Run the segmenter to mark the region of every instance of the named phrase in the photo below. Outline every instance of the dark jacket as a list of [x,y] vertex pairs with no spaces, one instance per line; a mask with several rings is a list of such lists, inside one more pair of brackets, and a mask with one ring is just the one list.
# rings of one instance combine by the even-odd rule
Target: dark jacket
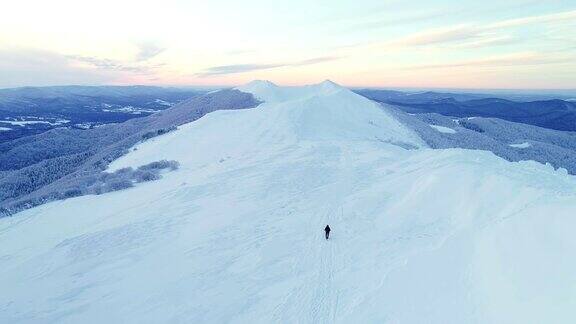
[[324,232],[330,232],[330,230],[331,230],[329,226],[327,225],[324,230],[326,231]]

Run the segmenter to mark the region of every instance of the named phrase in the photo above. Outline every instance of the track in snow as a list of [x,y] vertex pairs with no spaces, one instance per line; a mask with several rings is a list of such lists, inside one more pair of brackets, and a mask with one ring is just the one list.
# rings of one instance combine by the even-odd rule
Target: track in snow
[[[344,200],[351,190],[354,179],[349,167],[349,161],[350,155],[345,147],[337,147],[340,154],[339,173],[333,177],[340,180],[331,184],[322,191],[323,200],[327,205],[324,214],[317,218],[311,216],[306,226],[307,230],[306,249],[302,252],[299,263],[295,268],[296,272],[306,272],[305,267],[313,269],[301,285],[293,288],[285,300],[276,310],[275,320],[282,322],[295,321],[305,323],[337,323],[339,308],[339,296],[341,292],[336,277],[337,271],[341,266],[342,243],[345,242],[346,226],[344,219]],[[331,225],[332,230],[329,240],[325,240],[323,230],[326,224]]]

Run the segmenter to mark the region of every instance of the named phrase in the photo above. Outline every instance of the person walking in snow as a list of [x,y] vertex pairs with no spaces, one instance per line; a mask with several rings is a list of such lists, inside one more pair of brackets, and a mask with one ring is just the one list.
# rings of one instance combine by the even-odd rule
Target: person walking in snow
[[327,226],[326,224],[325,230],[324,228],[325,232],[325,237],[327,241],[329,238],[329,236],[331,229],[328,224]]

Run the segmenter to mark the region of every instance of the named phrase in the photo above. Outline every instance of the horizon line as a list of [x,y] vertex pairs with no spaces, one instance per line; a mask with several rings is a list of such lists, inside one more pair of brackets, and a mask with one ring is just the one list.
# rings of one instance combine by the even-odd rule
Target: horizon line
[[[338,84],[346,88],[354,90],[364,89],[375,90],[380,90],[417,91],[428,90],[473,91],[519,91],[523,92],[530,91],[534,91],[538,92],[549,91],[576,92],[576,87],[572,88],[516,88],[512,87],[508,88],[492,88],[470,87],[457,87],[411,86],[380,86],[376,85],[354,86],[343,85],[339,83]],[[5,86],[0,86],[0,90],[27,88],[39,88],[62,87],[135,87],[139,86],[144,87],[177,88],[183,89],[188,88],[221,89],[234,88],[246,84],[246,83],[231,85],[213,85],[191,84],[132,84],[111,84],[66,84],[44,85],[37,85]],[[312,85],[317,83],[308,83],[296,85],[285,85],[288,86],[299,86]],[[285,86],[281,84],[279,86]]]

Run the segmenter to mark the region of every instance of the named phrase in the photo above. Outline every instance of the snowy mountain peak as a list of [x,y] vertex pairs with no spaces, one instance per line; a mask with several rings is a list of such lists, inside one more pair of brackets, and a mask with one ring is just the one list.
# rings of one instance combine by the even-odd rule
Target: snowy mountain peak
[[324,89],[337,90],[345,89],[345,88],[338,84],[330,80],[327,79],[325,80],[318,85]]
[[278,87],[277,85],[270,81],[266,80],[254,80],[244,85],[237,88],[238,89],[242,91],[245,90],[244,92],[248,92],[260,90],[273,89]]
[[331,95],[337,92],[348,92],[349,95],[356,96],[353,92],[329,80],[326,80],[320,83],[302,86],[281,87],[269,81],[256,80],[235,89],[252,94],[259,99],[266,102],[280,102],[294,100],[302,100],[311,97],[324,96]]
[[404,126],[387,111],[388,107],[384,107],[353,92],[331,81],[327,80],[317,84],[285,87],[276,85],[268,81],[254,81],[237,89],[241,91],[250,93],[263,102],[258,108],[275,116],[267,118],[290,126],[282,128],[274,125],[274,132],[281,131],[286,134],[282,138],[296,138],[302,140],[318,139],[327,140],[366,140],[408,144],[411,148],[425,146],[420,138],[409,129]]

